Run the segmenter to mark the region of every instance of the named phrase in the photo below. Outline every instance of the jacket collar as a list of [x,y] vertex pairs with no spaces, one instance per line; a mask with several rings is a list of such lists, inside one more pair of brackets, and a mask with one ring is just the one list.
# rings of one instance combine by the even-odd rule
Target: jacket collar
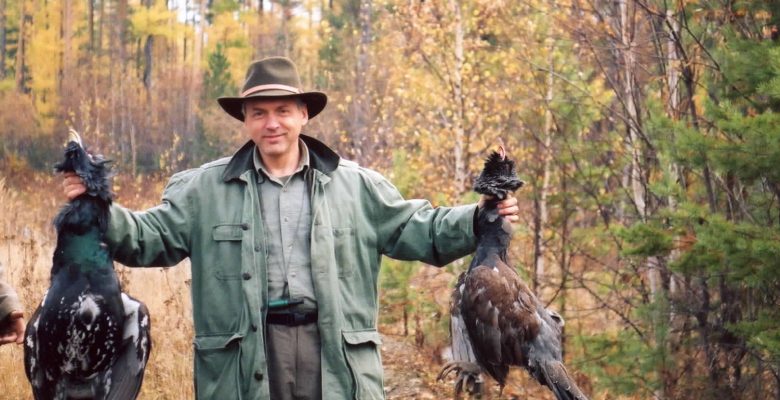
[[[319,140],[309,136],[301,134],[300,139],[308,146],[311,167],[325,174],[329,174],[337,168],[340,160],[340,156]],[[234,179],[238,179],[246,170],[254,169],[253,154],[255,150],[255,144],[250,140],[239,149],[231,158],[223,174],[223,180],[227,182]]]

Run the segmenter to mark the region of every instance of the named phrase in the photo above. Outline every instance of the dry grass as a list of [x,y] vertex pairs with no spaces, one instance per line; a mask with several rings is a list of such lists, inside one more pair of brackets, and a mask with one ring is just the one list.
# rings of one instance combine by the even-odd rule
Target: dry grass
[[[58,179],[48,174],[32,174],[19,169],[10,174],[7,166],[0,167],[0,260],[6,267],[6,278],[18,291],[25,308],[26,317],[31,315],[48,286],[52,255],[56,238],[51,222],[63,201]],[[189,261],[172,268],[128,268],[116,265],[125,291],[146,303],[152,315],[153,348],[140,399],[193,399],[192,380],[192,345],[191,304],[188,285],[190,277]],[[449,338],[427,336],[424,345],[416,346],[415,326],[409,336],[402,336],[403,328],[396,323],[387,323],[380,327],[385,337],[382,354],[386,374],[385,381],[388,399],[429,399],[452,398],[452,381],[436,382],[435,377],[441,367],[440,353]],[[31,390],[24,374],[22,346],[0,346],[0,399],[32,399]],[[122,204],[133,209],[141,209],[154,205],[158,200],[166,179],[145,178],[134,181],[119,176],[113,185]],[[441,312],[446,312],[450,288],[443,269],[422,268],[415,279],[425,281],[426,301],[437,304]],[[504,391],[504,398],[552,399],[552,395],[523,372],[514,370],[512,382]],[[491,384],[492,398],[497,398],[498,388]]]
[[[153,348],[140,399],[188,399],[193,397],[192,383],[192,342],[191,305],[188,287],[190,276],[189,262],[185,261],[176,267],[165,269],[161,268],[133,269],[116,266],[125,291],[146,303],[152,315]],[[48,285],[52,254],[56,238],[51,222],[62,201],[57,180],[49,175],[29,174],[0,177],[0,260],[5,266],[7,280],[16,288],[24,306],[26,317],[32,314]],[[31,399],[32,395],[24,373],[22,346],[0,346],[0,399]],[[139,208],[151,205],[161,193],[162,181],[141,181],[137,182],[121,182],[116,187],[124,204]]]

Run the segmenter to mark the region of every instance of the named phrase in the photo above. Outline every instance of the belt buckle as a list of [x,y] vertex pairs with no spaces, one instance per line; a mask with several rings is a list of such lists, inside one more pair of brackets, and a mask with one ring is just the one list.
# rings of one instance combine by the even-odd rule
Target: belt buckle
[[307,314],[303,312],[295,312],[291,313],[291,317],[292,326],[296,326],[304,324],[306,322],[306,318]]

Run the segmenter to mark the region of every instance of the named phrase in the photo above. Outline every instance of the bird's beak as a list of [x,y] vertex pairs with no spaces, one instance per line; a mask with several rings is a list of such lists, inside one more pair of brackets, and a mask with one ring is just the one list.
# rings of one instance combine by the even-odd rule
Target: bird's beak
[[73,128],[69,129],[68,138],[68,142],[75,142],[81,147],[83,147],[81,138],[77,131],[76,132]]
[[499,143],[499,152],[498,152],[500,156],[502,161],[506,159],[506,152],[504,146],[503,140],[499,137],[498,139]]

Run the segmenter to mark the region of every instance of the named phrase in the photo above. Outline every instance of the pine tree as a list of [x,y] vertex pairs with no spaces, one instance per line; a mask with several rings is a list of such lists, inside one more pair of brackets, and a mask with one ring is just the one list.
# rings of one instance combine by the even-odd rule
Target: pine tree
[[223,44],[217,44],[216,49],[208,56],[208,68],[205,73],[204,80],[203,101],[207,103],[212,102],[219,97],[234,94],[235,90],[231,81],[230,70],[231,65],[224,53]]

